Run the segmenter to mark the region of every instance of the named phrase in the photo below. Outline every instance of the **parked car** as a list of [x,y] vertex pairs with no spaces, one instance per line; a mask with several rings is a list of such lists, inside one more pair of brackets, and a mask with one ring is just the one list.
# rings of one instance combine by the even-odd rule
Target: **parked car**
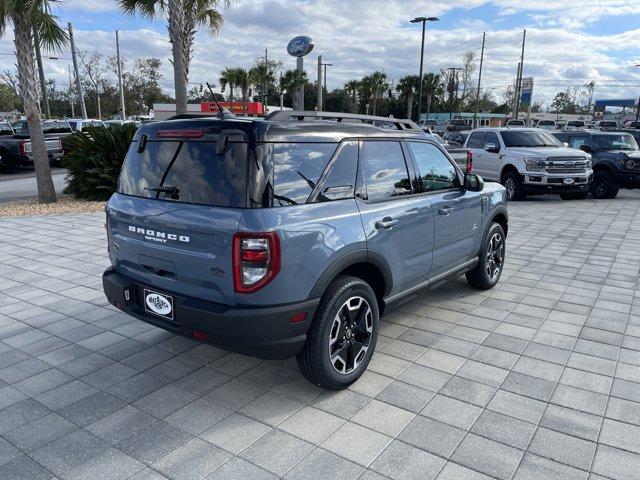
[[[15,171],[18,166],[29,166],[33,165],[32,151],[31,141],[29,137],[29,128],[27,120],[21,120],[10,126],[11,132],[7,127],[6,123],[0,131],[0,155],[1,159],[0,170],[3,173],[11,173]],[[45,120],[43,123],[43,129],[45,136],[45,145],[48,155],[51,164],[58,164],[63,156],[63,144],[64,138],[71,133],[71,128],[66,121],[52,120]]]
[[123,125],[126,123],[132,123],[136,125],[138,127],[142,125],[142,122],[135,120],[121,120],[115,119],[117,120],[106,120],[103,122],[105,126],[116,125]]
[[470,130],[463,130],[461,131],[453,131],[445,133],[442,138],[447,142],[453,146],[463,147],[466,141],[466,140],[471,132]]
[[614,121],[606,121],[602,120],[604,121],[599,121],[595,123],[594,128],[598,130],[605,131],[618,130],[619,128],[618,124]]
[[543,130],[552,131],[556,131],[557,127],[555,121],[551,120],[541,120],[537,122],[536,127],[539,128]]
[[81,131],[87,126],[101,127],[105,127],[105,123],[101,120],[93,119],[67,119],[66,121],[68,122],[74,132],[77,131]]
[[619,130],[626,133],[628,133],[633,136],[636,141],[636,142],[640,144],[640,129],[633,129],[629,128],[631,129],[625,129]]
[[508,127],[500,128],[483,128],[473,131],[465,144],[472,154],[473,171],[490,180],[500,182],[506,187],[508,200],[524,200],[528,194],[541,194],[548,193],[559,194],[564,199],[575,199],[586,198],[592,177],[591,159],[589,154],[566,147],[549,133],[536,128],[522,129],[512,129]]
[[448,120],[445,124],[445,130],[446,132],[453,131],[457,131],[468,130],[469,126],[464,120],[460,119],[450,119],[452,120]]
[[608,199],[615,198],[620,188],[640,188],[640,151],[638,151],[638,144],[631,134],[622,132],[580,131],[578,132],[564,132],[555,134],[557,138],[572,148],[578,148],[590,154],[592,159],[594,178],[590,189],[593,197],[599,199]]
[[568,121],[564,127],[564,130],[570,131],[574,130],[578,130],[585,129],[586,125],[584,121],[579,120],[575,120],[573,121]]
[[434,131],[438,128],[438,124],[437,120],[433,119],[427,119],[425,120],[421,120],[418,122],[420,126],[429,128],[430,130]]
[[630,122],[626,122],[624,126],[625,129],[631,129],[640,130],[640,121],[628,121]]
[[[478,175],[462,172],[437,143],[426,137],[418,125],[409,121],[410,127],[394,130],[363,124],[319,120],[301,121],[307,112],[285,112],[269,120],[200,118],[148,123],[138,129],[122,167],[118,189],[106,206],[110,266],[103,275],[103,288],[110,303],[132,316],[175,333],[259,357],[281,359],[295,355],[303,375],[313,383],[329,389],[344,389],[362,375],[371,359],[379,333],[379,316],[418,291],[465,272],[470,285],[484,290],[496,285],[504,264],[507,217],[505,188],[495,183],[484,183]],[[318,118],[328,112],[308,112]],[[281,120],[291,113],[297,120]]]
[[511,127],[526,127],[526,124],[524,120],[518,119],[510,119],[512,120],[508,120],[506,126]]

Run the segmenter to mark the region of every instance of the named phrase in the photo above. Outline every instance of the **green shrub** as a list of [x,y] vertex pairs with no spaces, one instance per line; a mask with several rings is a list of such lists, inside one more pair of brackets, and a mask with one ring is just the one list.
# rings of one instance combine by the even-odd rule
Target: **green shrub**
[[79,198],[90,200],[106,200],[116,191],[118,178],[124,159],[137,127],[131,123],[122,125],[112,125],[106,128],[100,127],[88,127],[84,130],[66,137],[64,141],[66,153],[62,160],[63,166],[68,169],[68,177],[69,183],[64,192]]

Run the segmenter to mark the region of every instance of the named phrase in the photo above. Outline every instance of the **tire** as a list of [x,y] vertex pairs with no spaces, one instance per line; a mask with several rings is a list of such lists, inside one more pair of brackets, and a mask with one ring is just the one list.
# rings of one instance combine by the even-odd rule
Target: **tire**
[[615,179],[611,173],[606,170],[602,170],[595,172],[593,180],[590,186],[591,195],[596,199],[612,199],[616,197],[619,191],[619,187]]
[[[485,290],[493,288],[499,280],[504,266],[505,254],[506,249],[505,244],[506,237],[502,228],[498,223],[492,223],[483,241],[478,263],[474,269],[466,273],[466,278],[469,284],[474,287],[480,289]],[[493,272],[491,275],[489,271]]]
[[[307,340],[301,352],[297,354],[296,359],[301,372],[311,383],[327,389],[336,390],[344,389],[356,381],[366,370],[375,349],[379,327],[379,312],[376,296],[369,284],[357,277],[341,276],[329,285],[322,298],[307,336]],[[354,323],[349,324],[344,319]]]
[[507,190],[507,201],[521,201],[526,199],[526,197],[520,176],[517,172],[509,171],[502,176],[501,183]]
[[572,193],[560,194],[561,199],[564,200],[583,200],[587,198],[588,194],[588,192],[576,192]]

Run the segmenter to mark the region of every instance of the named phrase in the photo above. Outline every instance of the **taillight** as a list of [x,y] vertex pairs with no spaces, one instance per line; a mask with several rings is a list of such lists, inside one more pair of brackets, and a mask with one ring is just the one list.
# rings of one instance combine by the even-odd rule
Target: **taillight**
[[472,172],[473,164],[473,154],[471,150],[467,150],[467,155],[466,172]]
[[252,293],[267,285],[278,273],[280,269],[280,243],[278,234],[274,231],[264,233],[238,233],[233,236],[233,260],[234,288],[237,293]]
[[27,155],[26,148],[26,141],[22,141],[18,143],[19,149],[19,151],[21,155]]

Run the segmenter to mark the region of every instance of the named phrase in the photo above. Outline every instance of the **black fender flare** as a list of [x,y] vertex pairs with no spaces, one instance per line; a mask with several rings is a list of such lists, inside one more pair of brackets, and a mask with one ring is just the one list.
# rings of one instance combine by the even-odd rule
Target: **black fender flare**
[[393,283],[391,270],[387,262],[382,255],[363,249],[357,249],[349,252],[341,256],[329,265],[317,280],[309,295],[309,299],[321,297],[331,282],[344,270],[353,265],[361,263],[369,263],[378,269],[381,273],[385,283],[385,290],[384,295],[388,294],[392,287]]
[[[483,234],[482,234],[480,247],[478,251],[478,256],[482,249],[483,242],[486,236],[488,231],[493,223],[498,223],[493,221],[499,213],[500,214],[504,215],[508,223],[508,212],[506,206],[500,205],[495,208],[488,217],[488,220],[483,230]],[[505,236],[508,234],[505,230]]]

